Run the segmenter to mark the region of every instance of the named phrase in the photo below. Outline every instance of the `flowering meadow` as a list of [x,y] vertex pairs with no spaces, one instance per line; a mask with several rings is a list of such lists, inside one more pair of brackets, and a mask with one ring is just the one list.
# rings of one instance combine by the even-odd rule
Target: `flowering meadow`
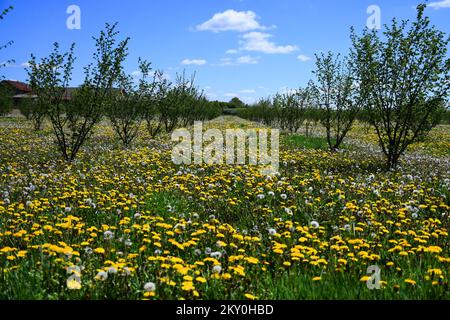
[[[412,146],[396,171],[386,171],[372,130],[356,125],[342,151],[330,152],[319,146],[305,145],[293,136],[281,135],[280,175],[263,176],[257,166],[237,165],[174,165],[171,159],[172,144],[168,135],[154,140],[142,133],[132,147],[124,149],[106,122],[99,125],[74,162],[67,164],[58,156],[49,125],[41,132],[34,132],[31,125],[19,117],[0,119],[0,299],[352,299],[450,299],[449,279],[450,273],[449,227],[450,197],[450,126],[439,126],[432,131],[428,139]],[[208,125],[216,127],[255,127],[254,123],[225,118]],[[367,289],[372,275],[366,271],[371,265],[379,268],[379,289]]]

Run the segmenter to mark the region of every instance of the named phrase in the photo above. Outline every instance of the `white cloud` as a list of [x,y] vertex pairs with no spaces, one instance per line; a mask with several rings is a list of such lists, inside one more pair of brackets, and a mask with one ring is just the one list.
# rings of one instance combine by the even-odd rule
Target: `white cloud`
[[273,37],[271,34],[259,32],[250,32],[243,35],[240,42],[241,46],[241,50],[259,52],[271,54],[283,54],[290,53],[299,49],[295,46],[291,45],[281,46],[277,45],[273,42],[269,41],[269,38]]
[[246,32],[252,30],[264,30],[268,28],[259,24],[256,14],[252,11],[237,11],[230,9],[220,13],[215,13],[211,19],[197,26],[196,29],[199,31],[211,31],[213,32],[230,31]]
[[218,66],[234,66],[246,64],[258,64],[259,62],[259,58],[247,55],[245,56],[241,56],[235,59],[228,57],[221,58],[219,63]]
[[196,65],[201,66],[206,64],[207,62],[206,60],[200,59],[186,59],[182,61],[183,66],[184,65]]
[[3,61],[5,62],[1,62],[0,65],[5,67],[8,68],[29,68],[30,66],[29,62],[26,62],[19,64],[14,63],[14,61]]
[[137,70],[135,71],[134,71],[130,74],[134,77],[138,77],[141,76],[141,71]]
[[290,88],[290,87],[285,86],[278,89],[278,91],[279,93],[284,94],[293,94],[297,93],[297,90],[295,89]]
[[220,61],[219,66],[230,66],[235,65],[235,64],[232,59],[227,57],[228,58],[221,58]]
[[256,98],[254,97],[242,96],[244,97],[240,97],[241,101],[242,101],[246,104],[250,104],[249,105],[254,103],[256,102]]
[[450,8],[450,0],[442,0],[440,1],[432,2],[426,6],[433,8],[437,10],[438,9],[446,8]]
[[207,93],[206,94],[207,98],[210,100],[216,100],[218,97],[218,95],[214,93],[209,92]]
[[259,62],[257,58],[246,55],[247,56],[242,56],[237,59],[236,62],[238,64],[258,64],[258,62]]
[[303,62],[306,62],[311,60],[311,57],[301,54],[296,58],[299,60]]
[[226,51],[226,54],[237,54],[239,51],[236,49],[230,49]]

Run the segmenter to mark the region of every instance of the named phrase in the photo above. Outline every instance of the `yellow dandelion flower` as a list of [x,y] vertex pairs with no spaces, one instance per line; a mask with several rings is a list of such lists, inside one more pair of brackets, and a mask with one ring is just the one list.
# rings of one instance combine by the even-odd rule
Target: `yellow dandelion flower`
[[74,278],[70,279],[68,279],[66,285],[67,283],[67,288],[70,290],[80,290],[81,288],[82,287],[80,282]]
[[257,297],[249,293],[247,293],[243,296],[246,296],[244,297],[250,300],[257,300]]
[[207,281],[205,278],[201,277],[197,277],[195,280],[201,283],[206,283]]
[[99,247],[99,248],[94,249],[94,252],[100,254],[104,254],[105,252],[105,250],[104,249]]

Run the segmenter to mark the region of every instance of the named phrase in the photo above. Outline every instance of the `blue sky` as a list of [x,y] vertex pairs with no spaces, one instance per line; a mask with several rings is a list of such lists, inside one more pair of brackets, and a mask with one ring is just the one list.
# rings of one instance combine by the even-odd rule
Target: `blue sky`
[[[27,77],[24,67],[32,52],[39,57],[49,54],[54,41],[60,42],[62,48],[66,49],[75,41],[77,59],[73,85],[81,84],[83,77],[83,67],[89,63],[94,48],[91,37],[98,34],[105,22],[118,22],[122,36],[131,36],[130,53],[125,69],[130,73],[136,71],[139,56],[152,61],[154,68],[161,69],[172,79],[185,68],[188,73],[196,72],[196,82],[206,92],[210,99],[229,100],[236,95],[248,103],[287,88],[295,88],[305,85],[311,77],[315,53],[329,50],[346,54],[350,45],[349,26],[355,26],[357,30],[363,30],[371,14],[366,13],[370,5],[376,5],[380,8],[382,24],[387,23],[395,16],[399,18],[413,18],[418,0],[296,0],[107,0],[38,0],[0,0],[0,9],[12,4],[14,9],[0,24],[0,45],[13,39],[14,45],[0,52],[0,63],[12,58],[16,63],[0,70],[6,78],[26,81]],[[450,0],[436,0],[427,11],[433,23],[450,35]],[[81,13],[81,29],[67,29],[67,20],[70,15],[66,12],[70,5],[79,6]]]

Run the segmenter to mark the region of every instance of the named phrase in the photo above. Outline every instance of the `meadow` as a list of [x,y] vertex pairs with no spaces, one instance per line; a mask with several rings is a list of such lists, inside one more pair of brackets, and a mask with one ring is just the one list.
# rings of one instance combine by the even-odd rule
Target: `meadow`
[[[433,129],[427,139],[411,146],[396,170],[386,170],[373,129],[356,124],[339,152],[327,152],[327,145],[320,128],[310,137],[299,134],[283,134],[281,138],[280,175],[262,176],[258,167],[245,165],[174,165],[171,160],[172,142],[167,134],[152,140],[143,129],[132,147],[124,148],[106,120],[98,126],[75,160],[69,164],[60,158],[48,123],[42,131],[35,132],[31,124],[20,117],[0,118],[0,299],[352,299],[449,299],[450,249],[449,233],[450,193],[450,126],[443,125]],[[222,117],[204,125],[216,128],[254,128],[262,125],[233,117]],[[380,269],[380,289],[369,290],[367,268],[375,265]]]

